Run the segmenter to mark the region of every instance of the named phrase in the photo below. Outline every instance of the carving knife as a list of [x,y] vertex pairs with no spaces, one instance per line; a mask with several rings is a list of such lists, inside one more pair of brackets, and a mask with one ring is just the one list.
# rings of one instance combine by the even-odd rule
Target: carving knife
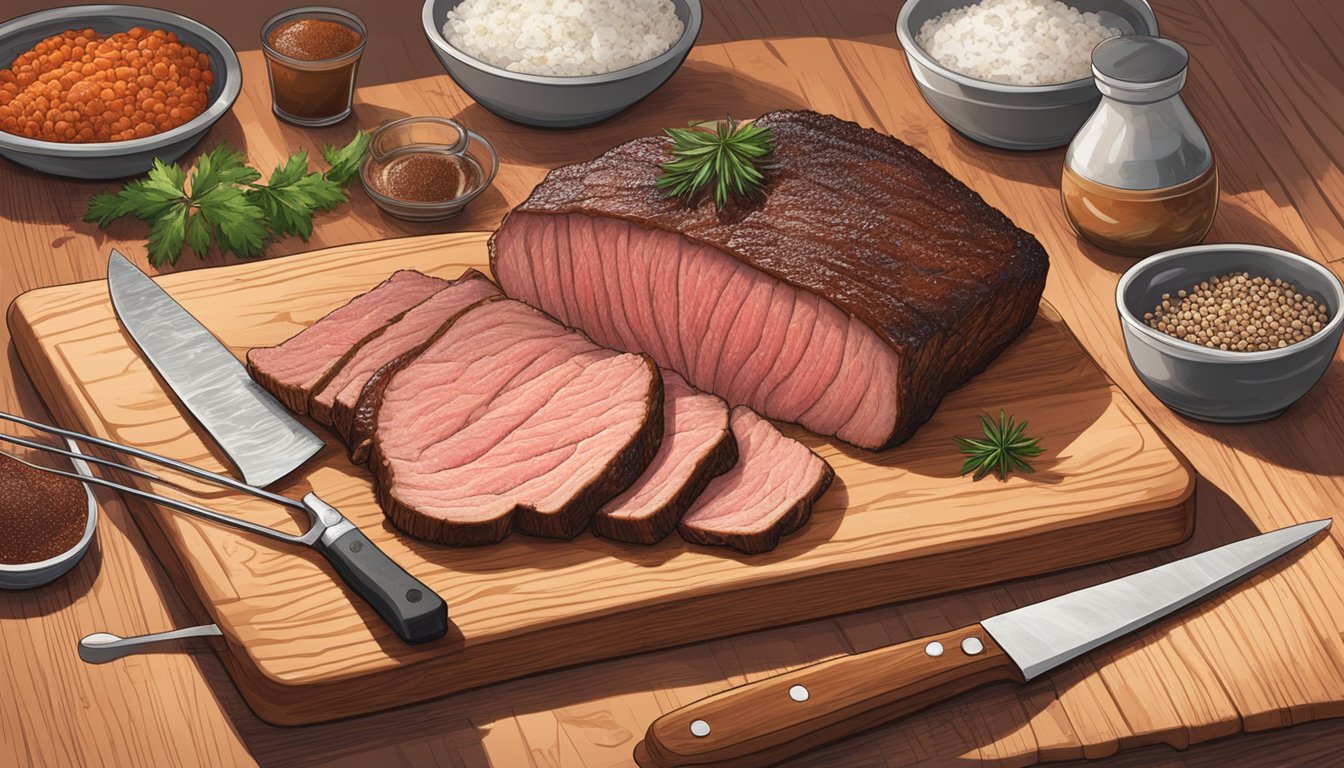
[[1010,611],[954,631],[827,661],[710,696],[656,719],[634,753],[641,767],[712,766],[747,768],[770,765],[844,737],[911,714],[979,686],[1002,681],[1025,682],[1102,645],[1144,627],[1252,573],[1328,528],[1332,521],[1325,519],[1272,531],[1144,571]]
[[114,249],[108,263],[108,287],[115,313],[146,359],[177,396],[180,403],[217,443],[248,485],[264,488],[297,468],[324,447],[324,441],[293,418],[280,402],[255,382],[235,356],[208,330],[151,279]]

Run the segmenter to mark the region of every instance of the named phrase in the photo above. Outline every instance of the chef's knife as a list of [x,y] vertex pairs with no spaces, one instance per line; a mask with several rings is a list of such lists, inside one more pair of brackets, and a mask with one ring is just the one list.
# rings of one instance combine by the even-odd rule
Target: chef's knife
[[323,448],[325,442],[292,417],[278,400],[256,383],[229,350],[163,289],[114,249],[108,263],[108,290],[117,316],[146,358],[193,417],[209,433],[250,486],[265,487],[291,472]]
[[991,617],[971,626],[914,641],[827,661],[711,696],[658,718],[634,752],[642,768],[685,766],[719,766],[741,768],[770,765],[803,752],[915,712],[982,685],[1003,681],[1025,682],[1106,643],[1141,628],[1244,577],[1330,527],[1326,519],[1280,529],[1121,578]]

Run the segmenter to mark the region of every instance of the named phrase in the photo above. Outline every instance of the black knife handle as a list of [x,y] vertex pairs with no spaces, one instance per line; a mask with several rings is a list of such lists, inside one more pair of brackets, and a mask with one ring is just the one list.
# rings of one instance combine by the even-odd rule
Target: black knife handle
[[368,602],[402,639],[411,644],[428,642],[442,637],[447,632],[447,606],[443,599],[392,560],[356,527],[351,529],[328,544],[319,538],[314,545],[333,565],[341,576],[362,598]]

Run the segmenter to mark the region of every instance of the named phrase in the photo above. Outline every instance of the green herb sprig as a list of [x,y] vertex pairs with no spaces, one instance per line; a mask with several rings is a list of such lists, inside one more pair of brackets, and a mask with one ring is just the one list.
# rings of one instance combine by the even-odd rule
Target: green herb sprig
[[997,422],[984,415],[980,415],[980,422],[985,439],[953,437],[962,454],[967,457],[960,470],[962,476],[974,471],[974,479],[979,480],[991,472],[996,472],[1001,480],[1014,471],[1035,472],[1028,460],[1041,454],[1043,450],[1038,444],[1038,439],[1027,437],[1024,433],[1027,426],[1026,420],[1018,423],[1001,409]]
[[693,200],[704,190],[712,185],[716,210],[722,210],[730,197],[748,198],[764,187],[767,159],[774,149],[773,133],[768,127],[759,127],[754,124],[741,125],[729,115],[711,130],[698,127],[674,128],[664,131],[673,139],[672,159],[661,166],[663,172],[656,182],[657,187],[669,196]]
[[224,144],[199,157],[190,175],[179,164],[165,164],[157,159],[145,178],[129,182],[120,191],[97,194],[90,198],[84,219],[104,229],[114,221],[130,215],[149,224],[147,247],[150,264],[157,266],[175,264],[185,246],[202,258],[213,244],[240,257],[257,257],[272,238],[295,235],[306,241],[311,236],[313,215],[331,210],[348,199],[344,187],[355,175],[369,144],[369,134],[360,130],[349,144],[342,147],[324,147],[322,153],[329,166],[326,172],[310,171],[307,150],[300,150],[276,166],[266,183],[260,183],[261,173],[247,165],[242,154]]

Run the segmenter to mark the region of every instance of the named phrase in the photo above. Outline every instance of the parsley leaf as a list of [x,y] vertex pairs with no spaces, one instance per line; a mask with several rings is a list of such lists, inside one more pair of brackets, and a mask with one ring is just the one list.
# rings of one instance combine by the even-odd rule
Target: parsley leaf
[[270,228],[279,235],[296,235],[307,241],[312,231],[312,217],[316,211],[328,211],[348,199],[339,185],[325,178],[322,173],[308,172],[307,152],[301,150],[285,163],[276,167],[266,185],[256,185],[249,193],[249,199],[264,212]]
[[263,211],[250,202],[242,189],[229,185],[215,185],[196,201],[200,214],[214,229],[216,242],[224,249],[242,257],[252,257],[260,255],[270,234]]
[[314,213],[330,210],[348,199],[342,187],[356,174],[369,144],[369,134],[360,130],[348,145],[338,148],[325,147],[323,153],[330,166],[326,173],[310,171],[307,151],[301,150],[276,166],[267,183],[259,183],[262,173],[247,165],[244,155],[225,144],[199,156],[190,175],[190,192],[187,171],[177,164],[166,164],[157,158],[146,177],[125,184],[120,190],[91,196],[83,219],[102,228],[129,215],[150,224],[147,246],[151,263],[158,267],[175,263],[186,245],[201,259],[208,253],[211,243],[242,258],[260,255],[271,237],[297,235],[306,241],[312,233]]
[[360,164],[368,149],[371,137],[369,133],[359,130],[349,144],[343,147],[337,148],[325,146],[322,151],[324,158],[330,167],[324,176],[329,180],[341,185],[348,183],[359,172]]
[[147,246],[149,262],[156,267],[175,263],[182,249],[184,242],[188,207],[184,202],[178,201],[154,220],[149,232]]

